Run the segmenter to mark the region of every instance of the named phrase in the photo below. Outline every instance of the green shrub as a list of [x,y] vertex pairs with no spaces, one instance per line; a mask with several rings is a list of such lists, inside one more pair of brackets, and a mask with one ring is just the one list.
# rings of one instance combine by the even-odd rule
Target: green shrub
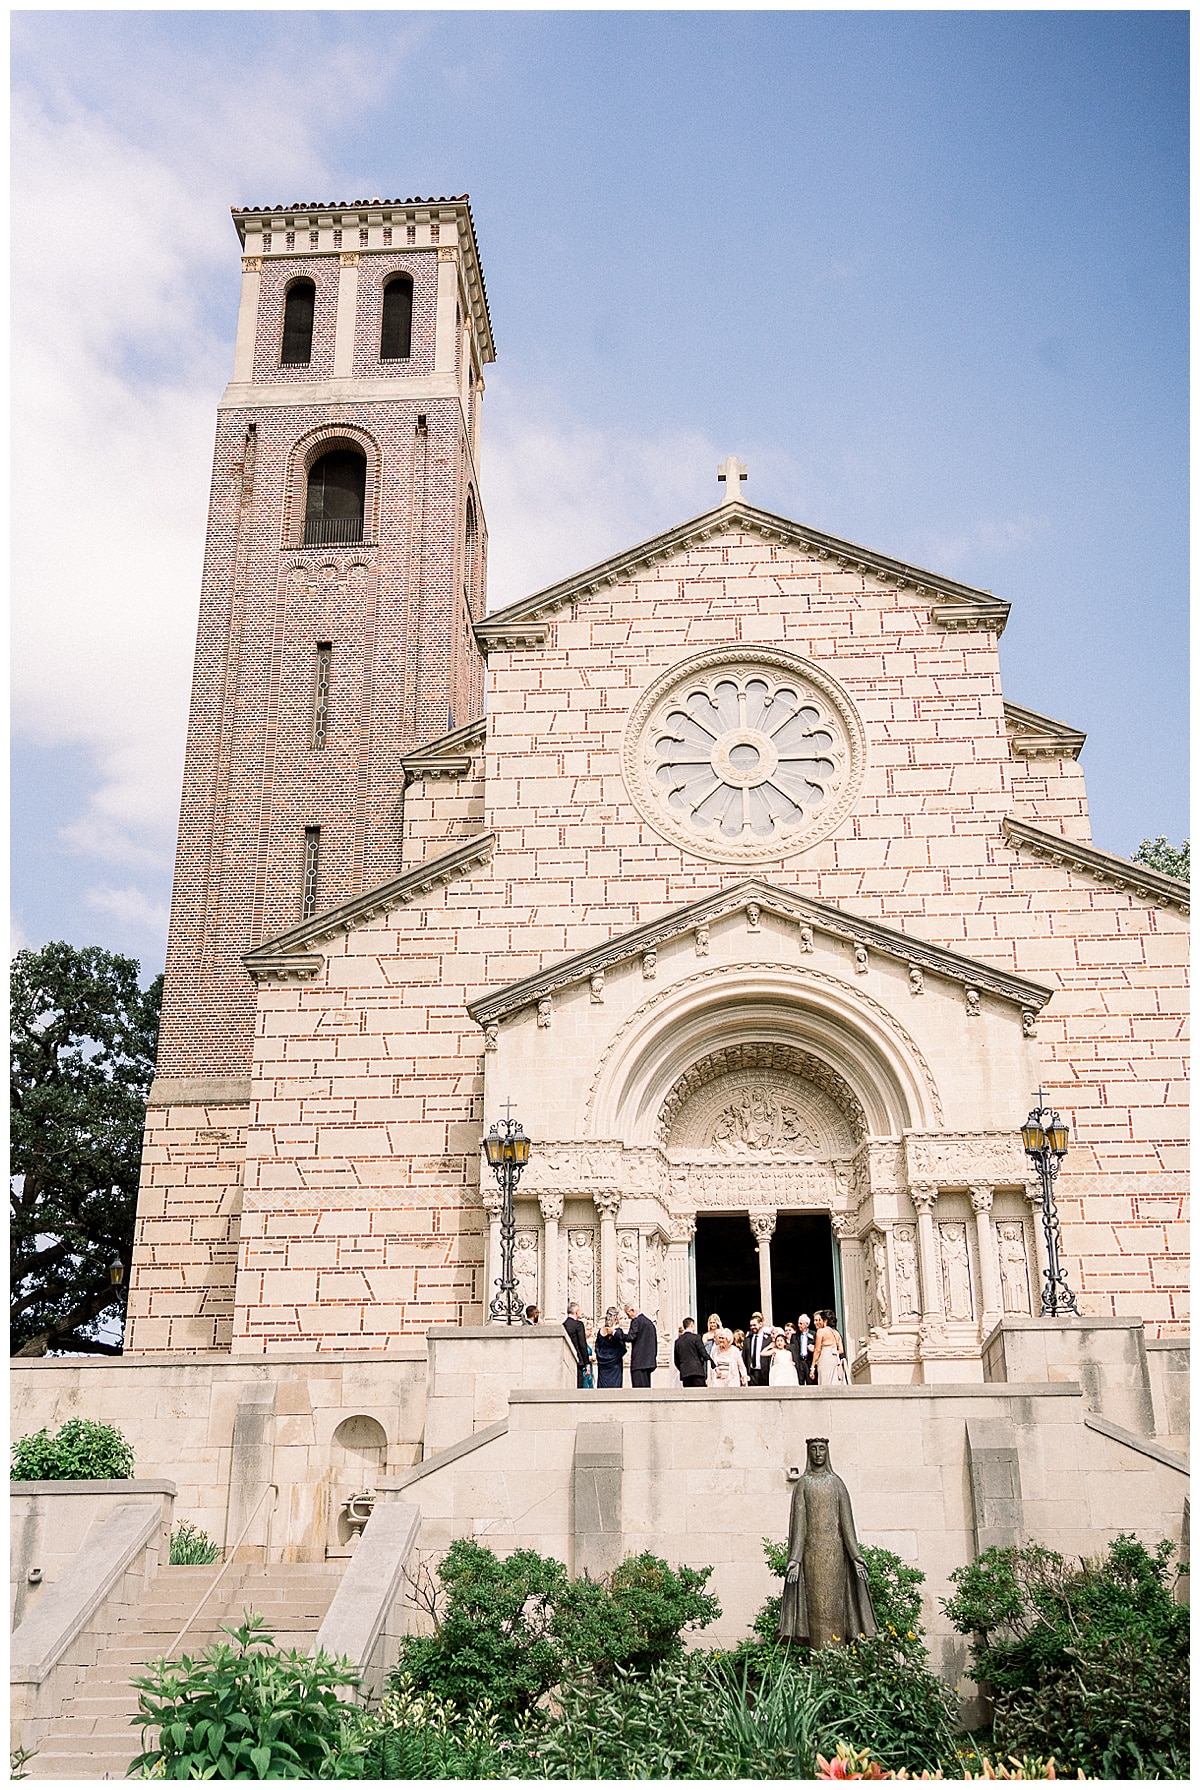
[[52,1438],[45,1429],[21,1439],[13,1446],[11,1476],[13,1480],[98,1479],[128,1479],[134,1476],[134,1451],[120,1430],[114,1426],[75,1417],[66,1422]]
[[[700,1650],[658,1666],[644,1679],[617,1670],[608,1683],[578,1682],[563,1688],[559,1712],[527,1737],[537,1776],[555,1779],[610,1778],[772,1779],[814,1777],[818,1748],[833,1747],[834,1693],[779,1655],[755,1679],[742,1661]],[[868,1707],[859,1712],[864,1723],[870,1721]]]
[[955,1627],[972,1638],[974,1676],[993,1698],[995,1744],[1001,1752],[1054,1754],[1060,1763],[1103,1779],[1185,1775],[1187,1770],[1189,1649],[1187,1611],[1172,1601],[1172,1544],[1163,1541],[1152,1552],[1130,1535],[1121,1535],[1099,1559],[1069,1564],[1058,1554],[1032,1543],[1023,1548],[990,1549],[951,1577],[956,1593],[944,1606]]
[[133,1681],[140,1694],[135,1724],[159,1728],[158,1747],[146,1746],[130,1770],[138,1775],[171,1778],[324,1778],[361,1775],[362,1748],[356,1742],[353,1712],[337,1698],[338,1688],[358,1683],[357,1669],[322,1652],[310,1657],[297,1651],[281,1652],[260,1617],[246,1610],[239,1628],[224,1626],[236,1644],[215,1643],[197,1660],[186,1655],[177,1662],[157,1661],[146,1676]]
[[487,1703],[463,1713],[455,1704],[418,1690],[407,1682],[391,1689],[377,1708],[358,1713],[353,1729],[353,1743],[349,1756],[340,1762],[336,1776],[389,1780],[486,1779],[519,1777],[529,1758],[518,1742],[501,1733],[498,1718]]
[[486,1701],[509,1727],[553,1687],[580,1673],[602,1680],[620,1669],[636,1675],[682,1652],[682,1631],[709,1623],[721,1614],[718,1602],[704,1590],[711,1569],[672,1568],[649,1553],[629,1558],[602,1580],[570,1579],[562,1562],[523,1549],[501,1559],[476,1541],[454,1541],[436,1571],[442,1592],[431,1608],[437,1630],[431,1637],[407,1637],[401,1644],[396,1683],[432,1693],[466,1711]]
[[215,1563],[221,1551],[205,1532],[184,1518],[171,1533],[169,1563],[175,1565],[205,1565]]

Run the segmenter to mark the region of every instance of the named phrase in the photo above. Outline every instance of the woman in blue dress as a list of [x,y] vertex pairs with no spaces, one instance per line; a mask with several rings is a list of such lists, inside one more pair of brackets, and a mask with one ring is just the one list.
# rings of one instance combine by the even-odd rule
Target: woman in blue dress
[[596,1334],[594,1345],[598,1372],[597,1379],[597,1389],[621,1388],[623,1384],[623,1361],[628,1345],[624,1332],[617,1326],[618,1314],[616,1308],[609,1308],[605,1314],[604,1322]]

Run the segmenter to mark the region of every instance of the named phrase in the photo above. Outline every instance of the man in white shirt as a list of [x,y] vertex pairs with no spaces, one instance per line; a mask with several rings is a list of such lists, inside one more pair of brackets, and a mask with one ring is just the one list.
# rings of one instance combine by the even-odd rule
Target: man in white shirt
[[797,1330],[791,1341],[791,1350],[796,1363],[797,1373],[801,1385],[811,1383],[812,1375],[812,1359],[813,1341],[810,1329],[810,1320],[808,1314],[801,1313],[797,1321]]
[[768,1385],[769,1359],[763,1360],[764,1347],[772,1333],[765,1330],[763,1313],[755,1311],[751,1316],[748,1332],[743,1347],[743,1352],[750,1386]]

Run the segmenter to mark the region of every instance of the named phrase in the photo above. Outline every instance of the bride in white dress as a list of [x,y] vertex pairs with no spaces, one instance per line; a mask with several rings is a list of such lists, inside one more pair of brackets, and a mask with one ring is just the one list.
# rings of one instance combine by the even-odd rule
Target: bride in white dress
[[799,1381],[796,1367],[792,1352],[782,1331],[776,1331],[770,1350],[770,1362],[768,1384],[773,1387],[778,1386],[799,1386]]

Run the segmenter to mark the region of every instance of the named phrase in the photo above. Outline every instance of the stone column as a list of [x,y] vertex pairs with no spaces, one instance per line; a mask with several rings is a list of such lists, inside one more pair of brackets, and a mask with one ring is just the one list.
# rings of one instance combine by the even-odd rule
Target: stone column
[[332,375],[347,378],[353,375],[355,334],[359,272],[359,255],[346,252],[339,257],[339,276]]
[[866,1342],[867,1326],[864,1299],[864,1267],[863,1244],[856,1231],[856,1219],[850,1215],[837,1215],[830,1220],[838,1240],[841,1262],[846,1334],[843,1339],[848,1364],[852,1363],[859,1349]]
[[243,272],[238,317],[232,381],[239,383],[253,381],[254,358],[263,261],[257,256],[243,257]]
[[982,1314],[981,1312],[981,1336],[986,1336],[1002,1314],[1002,1302],[999,1285],[998,1258],[995,1234],[991,1214],[994,1190],[989,1186],[973,1186],[970,1190],[975,1215],[977,1248],[980,1271]]
[[592,1194],[600,1218],[600,1261],[599,1294],[595,1319],[599,1324],[605,1311],[617,1301],[616,1239],[616,1219],[621,1203],[621,1192],[616,1189],[603,1189]]
[[933,1216],[937,1198],[936,1185],[911,1185],[909,1192],[917,1214],[917,1236],[923,1325],[940,1327],[944,1321],[940,1266]]
[[458,333],[456,327],[456,314],[458,294],[458,274],[457,251],[452,247],[441,247],[438,251],[434,362],[434,373],[455,372],[458,355]]
[[538,1199],[544,1227],[543,1250],[543,1283],[542,1316],[544,1322],[558,1322],[560,1310],[565,1316],[566,1309],[559,1226],[564,1210],[564,1195],[555,1193],[540,1193]]
[[695,1215],[674,1218],[671,1222],[671,1242],[667,1255],[667,1269],[670,1339],[673,1345],[675,1331],[685,1315],[693,1315],[689,1269],[690,1246],[696,1231]]
[[494,1283],[499,1278],[501,1271],[501,1244],[500,1229],[503,1200],[499,1187],[482,1188],[482,1204],[488,1215],[489,1225],[486,1255],[483,1302],[485,1323],[490,1321],[490,1305],[498,1290]]
[[759,1263],[760,1305],[766,1326],[773,1324],[770,1240],[776,1227],[777,1214],[773,1211],[760,1211],[749,1213],[750,1224],[757,1241]]

